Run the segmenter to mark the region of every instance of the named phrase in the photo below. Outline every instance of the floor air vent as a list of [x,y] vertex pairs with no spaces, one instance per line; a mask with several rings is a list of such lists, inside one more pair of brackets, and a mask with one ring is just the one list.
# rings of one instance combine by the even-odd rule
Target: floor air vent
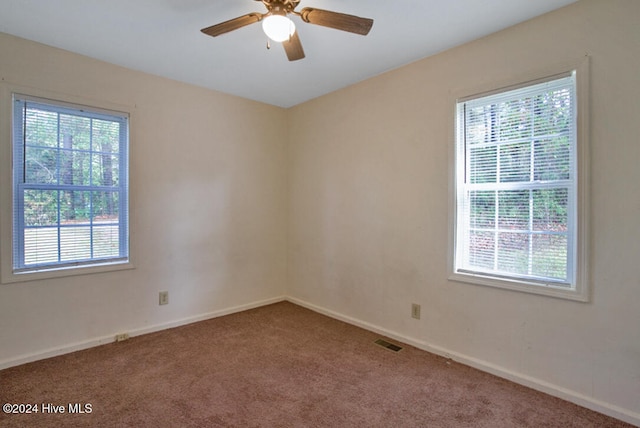
[[396,345],[388,342],[382,339],[377,339],[374,343],[390,350],[396,352],[402,350],[402,347]]

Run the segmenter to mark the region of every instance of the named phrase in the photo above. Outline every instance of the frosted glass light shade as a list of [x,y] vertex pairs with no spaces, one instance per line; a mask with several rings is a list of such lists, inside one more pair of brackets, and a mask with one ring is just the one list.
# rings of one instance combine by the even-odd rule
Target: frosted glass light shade
[[285,16],[279,15],[270,15],[263,20],[262,26],[265,33],[270,39],[276,42],[282,42],[290,38],[290,37],[295,31],[295,23]]

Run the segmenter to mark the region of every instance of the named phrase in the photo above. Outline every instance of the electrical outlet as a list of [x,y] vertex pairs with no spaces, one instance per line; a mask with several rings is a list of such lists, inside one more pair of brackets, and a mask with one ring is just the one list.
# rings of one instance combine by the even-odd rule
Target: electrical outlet
[[420,319],[421,311],[421,307],[419,304],[413,303],[412,302],[411,313],[411,317],[415,319]]
[[159,294],[159,305],[167,305],[169,302],[169,298],[168,291],[161,291]]
[[117,334],[115,337],[115,341],[118,342],[124,341],[129,339],[129,335],[126,333],[120,333],[122,334]]

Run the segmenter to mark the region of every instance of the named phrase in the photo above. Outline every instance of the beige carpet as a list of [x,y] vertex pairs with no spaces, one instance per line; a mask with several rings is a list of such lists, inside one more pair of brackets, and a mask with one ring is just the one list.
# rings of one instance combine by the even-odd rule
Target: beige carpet
[[[0,371],[0,403],[46,404],[44,414],[0,414],[0,427],[102,426],[169,427],[578,427],[631,427],[625,423],[408,346],[396,353],[375,344],[378,335],[324,316],[289,303],[279,303],[273,305],[169,330]],[[51,413],[62,405],[66,413]],[[69,414],[69,403],[76,412]]]

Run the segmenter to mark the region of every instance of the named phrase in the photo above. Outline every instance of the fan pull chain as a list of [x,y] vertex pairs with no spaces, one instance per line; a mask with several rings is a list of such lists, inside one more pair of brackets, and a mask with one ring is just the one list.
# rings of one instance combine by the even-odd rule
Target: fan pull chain
[[270,39],[268,37],[267,40],[266,47],[268,51],[271,47],[270,43]]

